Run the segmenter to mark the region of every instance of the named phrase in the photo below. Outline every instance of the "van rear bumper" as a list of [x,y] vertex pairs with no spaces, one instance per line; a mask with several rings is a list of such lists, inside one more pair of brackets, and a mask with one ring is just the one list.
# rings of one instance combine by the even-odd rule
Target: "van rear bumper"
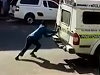
[[68,45],[63,45],[63,44],[60,39],[59,39],[57,35],[55,35],[54,34],[53,39],[59,48],[61,48],[65,51],[67,51],[71,54],[75,54],[75,50],[72,46],[67,44]]
[[71,54],[75,54],[75,49],[69,45],[66,45],[66,51],[67,51]]

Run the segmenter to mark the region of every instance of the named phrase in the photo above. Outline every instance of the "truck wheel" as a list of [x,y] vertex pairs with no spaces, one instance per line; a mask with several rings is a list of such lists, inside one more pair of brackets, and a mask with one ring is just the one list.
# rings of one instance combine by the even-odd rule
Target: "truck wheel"
[[26,23],[27,22],[29,24],[33,24],[35,20],[35,19],[34,15],[30,14],[29,14],[27,15],[26,15],[24,19]]

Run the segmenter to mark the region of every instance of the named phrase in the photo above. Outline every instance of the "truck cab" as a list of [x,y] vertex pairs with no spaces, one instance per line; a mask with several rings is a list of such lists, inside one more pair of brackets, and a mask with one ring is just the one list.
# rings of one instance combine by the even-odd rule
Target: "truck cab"
[[100,1],[98,0],[61,0],[59,4],[58,12],[57,15],[56,24],[56,28],[58,32],[54,37],[54,41],[58,44],[60,42],[56,42],[59,40],[62,45],[63,45],[62,48],[70,53],[75,53],[80,56],[83,57],[87,55],[92,56],[100,56],[100,49],[99,51],[100,47]]

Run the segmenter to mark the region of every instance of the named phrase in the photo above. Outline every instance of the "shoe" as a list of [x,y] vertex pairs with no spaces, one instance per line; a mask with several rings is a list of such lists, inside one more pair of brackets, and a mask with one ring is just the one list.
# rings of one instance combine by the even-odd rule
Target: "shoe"
[[19,56],[18,56],[14,58],[16,59],[14,60],[19,60]]
[[24,53],[19,53],[19,54],[16,58],[15,56],[15,60],[19,60],[19,56],[21,56],[22,58],[23,54]]
[[31,57],[37,57],[34,53],[30,53]]

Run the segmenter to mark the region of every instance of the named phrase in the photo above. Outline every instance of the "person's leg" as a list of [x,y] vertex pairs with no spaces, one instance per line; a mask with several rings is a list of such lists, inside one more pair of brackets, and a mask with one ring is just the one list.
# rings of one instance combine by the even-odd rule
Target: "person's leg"
[[19,58],[19,56],[23,56],[27,49],[30,47],[32,43],[30,38],[27,38],[25,46],[15,59],[18,60]]
[[30,40],[27,40],[27,41],[24,48],[22,50],[19,54],[21,56],[25,55],[24,54],[31,45],[32,44]]
[[35,52],[36,52],[40,49],[41,45],[39,42],[40,41],[34,41],[34,43],[32,44],[36,45],[35,49],[30,53],[31,56],[36,57],[34,53]]

